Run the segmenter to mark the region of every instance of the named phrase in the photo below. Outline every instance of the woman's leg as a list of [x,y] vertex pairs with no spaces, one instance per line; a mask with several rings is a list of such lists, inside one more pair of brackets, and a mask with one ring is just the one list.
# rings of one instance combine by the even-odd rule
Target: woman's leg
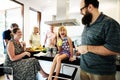
[[58,58],[59,54],[56,54],[55,58],[54,58],[50,72],[48,79],[48,80],[52,80],[52,76],[56,66],[57,60],[57,56]]
[[56,68],[56,76],[58,76],[60,72],[61,66],[61,61],[69,57],[65,54],[61,54],[61,55],[57,57],[57,61]]
[[[41,75],[45,78],[46,77],[48,77],[48,75],[42,68],[39,62],[36,58],[29,58],[27,59],[23,59],[21,62],[21,63],[25,62],[23,63],[27,65],[25,65],[23,66],[22,64],[23,68],[25,66],[25,71],[26,69],[27,68],[29,68],[26,70],[30,71],[31,69],[32,77],[34,73],[35,77],[38,72],[39,71]],[[20,65],[20,61],[19,63]],[[30,68],[30,66],[31,66],[31,67]],[[27,67],[26,67],[26,66],[27,66]]]
[[49,76],[46,72],[43,72],[45,71],[41,68],[39,72],[40,72],[41,75],[45,78]]

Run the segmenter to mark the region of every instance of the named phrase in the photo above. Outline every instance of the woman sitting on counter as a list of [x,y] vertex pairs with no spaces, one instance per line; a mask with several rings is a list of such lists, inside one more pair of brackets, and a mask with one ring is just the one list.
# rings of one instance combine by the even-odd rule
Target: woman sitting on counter
[[16,80],[36,80],[36,75],[38,72],[38,71],[43,75],[41,76],[46,77],[48,76],[47,73],[44,72],[39,63],[37,59],[33,58],[21,59],[26,56],[30,57],[30,53],[25,51],[25,43],[18,41],[21,39],[22,35],[22,33],[20,29],[19,28],[15,28],[14,30],[13,28],[13,33],[14,39],[12,39],[8,42],[7,49],[7,53],[4,65],[6,67],[12,67],[13,71],[13,79]]

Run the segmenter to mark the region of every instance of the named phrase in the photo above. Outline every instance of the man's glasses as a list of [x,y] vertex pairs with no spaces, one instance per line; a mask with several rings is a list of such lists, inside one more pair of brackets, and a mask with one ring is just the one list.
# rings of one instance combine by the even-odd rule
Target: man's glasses
[[88,6],[85,6],[81,8],[80,11],[82,12],[83,9],[87,7]]

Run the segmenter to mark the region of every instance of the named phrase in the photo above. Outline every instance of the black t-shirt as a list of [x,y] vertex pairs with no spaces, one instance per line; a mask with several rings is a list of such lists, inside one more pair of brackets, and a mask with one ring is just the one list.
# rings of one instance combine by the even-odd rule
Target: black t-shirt
[[[5,30],[3,33],[3,40],[5,39],[6,39],[10,40],[11,38],[11,34],[10,36],[11,32],[10,30]],[[3,43],[5,49],[5,45],[4,40]]]
[[10,40],[11,38],[10,33],[11,35],[11,31],[9,30],[7,30],[3,32],[3,39],[7,39]]

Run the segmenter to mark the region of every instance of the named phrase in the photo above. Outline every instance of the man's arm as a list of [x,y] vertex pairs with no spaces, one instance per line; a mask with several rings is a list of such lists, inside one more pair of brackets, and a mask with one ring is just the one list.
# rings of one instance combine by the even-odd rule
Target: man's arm
[[6,31],[4,31],[3,34],[3,41],[5,46],[7,46],[9,40],[8,39]]
[[90,52],[100,55],[106,56],[111,55],[116,55],[120,53],[116,52],[115,52],[108,49],[103,46],[89,46],[88,44],[87,48],[88,52]]
[[120,54],[120,53],[112,51],[103,46],[104,45],[99,46],[85,45],[81,46],[80,45],[77,49],[79,53],[80,51],[80,54],[86,54],[88,52],[92,52],[92,53],[104,56],[115,55]]
[[4,43],[6,47],[7,45],[9,40],[8,39],[4,39]]

